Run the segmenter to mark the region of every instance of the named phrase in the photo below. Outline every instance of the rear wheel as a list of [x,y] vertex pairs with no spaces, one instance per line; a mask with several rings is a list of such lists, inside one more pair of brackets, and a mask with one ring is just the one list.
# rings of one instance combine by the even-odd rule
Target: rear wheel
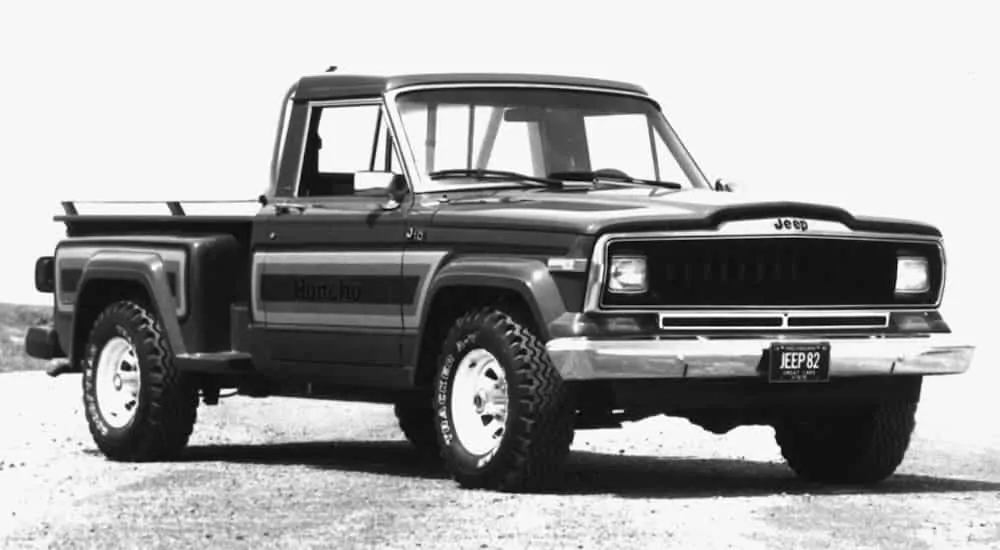
[[528,491],[541,489],[556,478],[555,474],[569,450],[573,437],[573,411],[568,393],[558,373],[550,361],[541,342],[530,328],[502,310],[486,308],[467,313],[455,322],[445,341],[434,385],[436,426],[444,464],[462,486],[507,491]]
[[132,301],[120,301],[107,307],[97,318],[87,339],[83,361],[83,398],[85,414],[93,439],[102,453],[113,460],[146,461],[174,458],[186,445],[195,424],[199,389],[174,367],[171,349],[158,320],[149,310]]
[[857,413],[813,418],[808,420],[786,421],[775,426],[776,439],[788,464],[800,478],[816,482],[840,484],[874,484],[892,475],[904,459],[915,424],[916,403],[887,403]]

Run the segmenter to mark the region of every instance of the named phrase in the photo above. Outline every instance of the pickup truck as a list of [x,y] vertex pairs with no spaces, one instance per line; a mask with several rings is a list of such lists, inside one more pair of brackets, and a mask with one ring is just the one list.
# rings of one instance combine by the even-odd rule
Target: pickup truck
[[975,349],[955,339],[940,311],[946,273],[941,231],[929,224],[861,216],[831,205],[756,197],[721,180],[709,181],[648,92],[636,84],[591,78],[519,74],[421,74],[382,76],[346,74],[332,70],[298,79],[281,102],[267,191],[234,214],[215,204],[160,202],[109,213],[110,203],[63,202],[66,237],[35,263],[35,288],[53,295],[53,322],[30,329],[25,353],[54,362],[49,375],[81,373],[86,419],[97,448],[113,461],[150,461],[177,458],[190,440],[198,407],[235,394],[363,401],[393,405],[401,430],[418,451],[440,463],[461,487],[508,491],[539,491],[558,478],[577,429],[613,428],[659,414],[680,417],[719,435],[741,425],[771,425],[786,463],[801,479],[830,484],[874,484],[892,475],[907,453],[924,376],[964,373]]

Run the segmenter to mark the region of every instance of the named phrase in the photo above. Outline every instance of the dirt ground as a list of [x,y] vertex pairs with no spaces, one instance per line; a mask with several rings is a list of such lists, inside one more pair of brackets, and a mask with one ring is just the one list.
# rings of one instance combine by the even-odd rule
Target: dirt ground
[[569,483],[560,494],[514,495],[461,490],[435,469],[419,463],[396,427],[390,408],[376,405],[282,399],[232,398],[213,408],[203,407],[189,450],[181,462],[137,465],[110,463],[97,453],[82,418],[78,375],[52,379],[39,372],[0,374],[0,548],[264,548],[741,548],[1000,548],[1000,406],[996,406],[997,354],[992,350],[980,350],[972,371],[961,376],[928,380],[911,451],[896,476],[874,490],[834,490],[798,482],[781,462],[771,428],[744,427],[719,437],[681,420],[660,417],[626,425],[625,429],[578,432],[568,467]]

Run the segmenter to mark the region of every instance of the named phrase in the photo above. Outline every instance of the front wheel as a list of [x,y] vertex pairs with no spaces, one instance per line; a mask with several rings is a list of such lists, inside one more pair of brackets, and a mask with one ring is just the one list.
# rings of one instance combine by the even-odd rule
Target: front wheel
[[112,460],[139,461],[167,459],[176,456],[187,443],[195,422],[199,390],[174,367],[171,350],[156,315],[133,301],[120,301],[107,307],[96,319],[86,343],[82,377],[84,410],[91,434],[100,451]]
[[530,329],[502,310],[486,308],[467,313],[455,322],[445,341],[434,385],[436,423],[443,462],[462,487],[508,491],[528,491],[540,489],[556,478],[555,474],[568,453],[573,437],[573,411],[568,392],[560,376],[550,361],[541,342]]
[[799,477],[810,481],[839,484],[874,484],[892,475],[904,459],[915,425],[916,403],[888,403],[849,414],[811,418],[807,420],[787,420],[775,426],[775,435],[783,456]]

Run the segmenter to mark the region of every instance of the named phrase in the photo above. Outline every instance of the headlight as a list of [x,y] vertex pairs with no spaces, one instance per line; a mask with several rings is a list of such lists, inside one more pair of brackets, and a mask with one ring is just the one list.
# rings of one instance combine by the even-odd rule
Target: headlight
[[897,257],[896,293],[913,294],[917,294],[926,292],[930,290],[930,279],[927,259],[922,257]]
[[646,258],[642,256],[617,256],[611,258],[608,285],[609,292],[624,294],[636,294],[645,292],[647,288],[647,279]]

